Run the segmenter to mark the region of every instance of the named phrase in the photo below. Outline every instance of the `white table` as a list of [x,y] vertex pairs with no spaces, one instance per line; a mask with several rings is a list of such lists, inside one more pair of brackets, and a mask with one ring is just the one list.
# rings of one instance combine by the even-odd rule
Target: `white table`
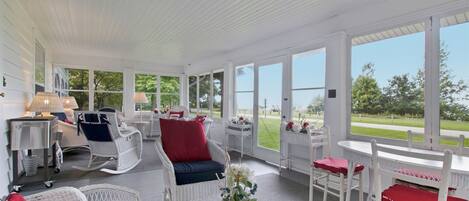
[[[371,156],[372,152],[371,147],[371,143],[369,142],[347,140],[345,141],[339,141],[338,146],[344,149],[344,157],[349,160],[348,169],[348,175],[352,175],[352,172],[357,163],[362,164],[369,168],[371,167]],[[451,170],[451,174],[450,185],[464,192],[469,192],[469,157],[457,155],[453,154]],[[414,158],[404,157],[399,158],[391,154],[384,154],[379,157],[386,160],[389,159],[389,161],[395,160],[411,165],[431,167],[441,167],[441,163],[437,164],[435,161],[427,160],[418,160]],[[407,151],[411,153],[425,153],[439,155],[443,155],[442,152],[419,149],[399,146],[387,145],[382,145],[390,148]],[[351,192],[350,188],[351,184],[351,180],[347,180],[347,188],[346,201],[350,201],[350,196]],[[372,192],[373,181],[372,180],[371,172],[370,170],[369,183],[369,192]],[[368,199],[370,201],[371,193],[368,194]]]
[[[225,133],[224,146],[228,148],[229,146],[229,141],[228,136],[231,135],[235,136],[239,136],[241,141],[240,150],[232,149],[238,151],[239,151],[241,155],[240,160],[241,163],[244,153],[244,138],[247,137],[253,136],[252,133],[252,124],[234,124],[230,122],[229,122],[225,129]],[[251,150],[254,146],[253,143],[254,139],[251,139]]]

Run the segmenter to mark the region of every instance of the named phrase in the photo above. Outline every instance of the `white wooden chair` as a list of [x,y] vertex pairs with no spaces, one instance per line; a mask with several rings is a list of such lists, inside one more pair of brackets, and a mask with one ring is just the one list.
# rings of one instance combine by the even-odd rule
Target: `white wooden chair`
[[[451,201],[463,201],[463,199],[448,196],[448,190],[452,157],[452,153],[450,150],[446,150],[443,155],[439,155],[423,153],[408,152],[404,150],[399,150],[376,144],[376,140],[372,140],[372,164],[374,185],[372,200],[393,201],[426,200]],[[438,189],[438,192],[434,192],[412,186],[397,183],[383,191],[382,184],[382,175],[390,176],[391,178],[434,188]],[[426,172],[432,172],[440,177],[428,178],[422,178],[400,173],[400,172],[395,169],[401,167],[410,167],[417,170],[422,170]],[[412,164],[405,162],[409,160],[422,160],[431,161],[427,167],[411,165]],[[389,161],[390,158],[390,162],[385,163],[384,161]],[[383,157],[389,158],[384,160]]]
[[441,151],[447,149],[454,151],[454,153],[459,154],[464,154],[464,148],[465,136],[463,135],[459,135],[458,137],[452,136],[445,136],[443,135],[439,136],[440,140],[445,139],[443,140],[452,141],[456,143],[456,146],[447,145],[439,143],[439,145],[435,147],[431,147],[425,146],[425,142],[416,142],[414,138],[419,137],[424,138],[424,134],[420,133],[413,132],[410,130],[407,131],[408,137],[408,146],[412,148],[419,148],[439,150]]
[[[74,166],[74,168],[85,171],[92,171],[100,169],[101,171],[112,174],[122,174],[134,168],[140,163],[142,155],[142,135],[138,130],[132,127],[129,127],[125,130],[118,127],[116,113],[110,112],[84,112],[79,115],[79,123],[80,128],[87,138],[90,149],[90,159],[87,167],[80,167]],[[94,166],[93,163],[97,157],[107,158],[108,160],[98,165]],[[114,161],[115,161],[115,169],[102,168],[105,166]]]
[[[330,194],[339,197],[339,201],[344,201],[346,189],[347,179],[351,179],[357,181],[357,185],[351,187],[359,190],[359,200],[363,200],[363,182],[362,174],[364,167],[363,165],[357,165],[355,168],[354,175],[351,176],[347,175],[348,167],[348,161],[345,159],[330,156],[330,142],[329,129],[325,126],[321,135],[311,135],[311,144],[310,148],[311,152],[310,159],[311,159],[310,178],[309,197],[309,201],[313,201],[313,197],[314,187],[315,187],[324,191],[323,197],[323,201],[327,201],[327,195]],[[323,159],[315,160],[317,153],[316,154],[317,149],[323,147]],[[331,191],[331,185],[337,185],[336,179],[331,179],[332,176],[338,178],[338,193]],[[319,184],[323,182],[323,186]]]

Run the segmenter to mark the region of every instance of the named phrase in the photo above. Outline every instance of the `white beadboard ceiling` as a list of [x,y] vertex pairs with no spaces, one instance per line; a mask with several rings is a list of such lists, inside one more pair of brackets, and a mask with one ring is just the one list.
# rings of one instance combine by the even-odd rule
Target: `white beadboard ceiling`
[[306,24],[328,19],[372,2],[378,3],[378,0],[20,0],[23,5],[35,22],[50,47],[53,54],[100,56],[177,66],[181,66],[209,56],[229,51],[249,44],[302,26]]

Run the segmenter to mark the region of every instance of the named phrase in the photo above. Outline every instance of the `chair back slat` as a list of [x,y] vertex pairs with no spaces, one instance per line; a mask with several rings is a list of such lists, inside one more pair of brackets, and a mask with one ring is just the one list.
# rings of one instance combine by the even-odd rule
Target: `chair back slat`
[[457,145],[448,145],[442,144],[436,140],[432,137],[433,142],[437,144],[436,146],[431,146],[433,147],[426,146],[424,142],[416,142],[414,138],[416,137],[420,137],[424,138],[426,136],[422,133],[417,133],[410,130],[407,131],[408,137],[408,146],[412,148],[418,148],[429,149],[440,150],[440,151],[448,149],[452,150],[456,153],[459,154],[463,154],[464,152],[465,135],[459,135],[458,137],[452,136],[448,136],[442,135],[438,136],[439,140],[443,140],[441,139],[448,141],[453,142]]
[[[449,179],[452,159],[452,153],[450,150],[446,150],[443,155],[438,154],[408,152],[404,150],[394,149],[390,147],[382,145],[378,145],[374,139],[371,141],[372,147],[372,165],[374,172],[374,197],[381,200],[381,193],[383,189],[381,187],[381,175],[389,175],[394,178],[409,182],[423,185],[440,189],[439,190],[438,195],[438,201],[446,201],[448,194]],[[426,160],[433,164],[443,164],[438,167],[430,167],[426,168],[421,166],[414,165],[416,169],[426,169],[430,171],[434,171],[437,169],[439,177],[438,179],[429,179],[421,178],[406,174],[399,171],[388,169],[391,167],[402,165],[403,166],[412,166],[412,164],[407,161],[401,161],[397,158],[407,158],[411,157],[419,161]],[[380,166],[381,155],[392,154],[397,156],[387,161],[392,161],[393,165],[387,164],[385,168]]]
[[311,162],[314,161],[315,157],[317,156],[316,153],[317,148],[321,147],[323,148],[322,150],[323,156],[329,156],[331,152],[330,149],[330,140],[329,131],[328,127],[324,126],[322,128],[312,131],[310,135],[310,156]]

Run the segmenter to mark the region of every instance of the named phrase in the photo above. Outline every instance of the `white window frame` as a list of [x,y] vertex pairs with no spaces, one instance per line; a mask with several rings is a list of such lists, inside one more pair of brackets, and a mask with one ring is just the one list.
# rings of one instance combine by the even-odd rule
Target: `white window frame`
[[[181,86],[182,86],[180,76],[174,75],[169,75],[159,74],[147,72],[140,72],[140,71],[134,73],[133,78],[134,85],[133,92],[141,92],[135,90],[136,79],[136,75],[139,74],[156,76],[156,81],[155,85],[156,91],[154,92],[145,92],[146,95],[150,94],[155,95],[156,95],[157,105],[156,109],[161,110],[161,95],[174,95],[178,96],[178,98],[181,105],[181,96],[180,98]],[[162,93],[161,90],[161,77],[171,77],[178,78],[179,86],[179,91],[174,93]],[[134,102],[133,108],[134,112],[139,112],[141,111],[136,110],[135,104]],[[145,110],[141,112],[152,112],[147,110]]]
[[[122,108],[115,108],[122,111],[124,111],[125,107],[124,100],[124,89],[125,87],[124,82],[125,78],[125,74],[123,71],[105,70],[98,69],[94,69],[89,71],[89,77],[90,81],[89,84],[89,88],[92,89],[93,93],[92,94],[89,98],[91,104],[91,99],[92,97],[93,105],[90,104],[90,111],[94,111],[95,110],[94,106],[95,106],[94,102],[94,98],[96,93],[107,93],[122,94]],[[94,83],[95,73],[96,71],[112,73],[122,73],[122,86],[123,86],[121,91],[115,91],[97,90],[95,87]],[[99,108],[96,108],[96,110],[99,110]],[[91,94],[91,90],[90,89],[90,94]]]
[[[196,74],[188,75],[187,78],[187,82],[188,100],[190,100],[190,77],[196,77],[196,112],[199,113],[201,112],[200,103],[200,76],[204,76],[209,75],[209,79],[210,85],[208,100],[209,107],[208,110],[209,110],[207,115],[211,118],[219,120],[219,119],[223,119],[223,117],[215,117],[213,114],[213,91],[214,93],[213,84],[213,74],[216,73],[223,72],[223,76],[225,77],[225,73],[223,68],[215,70],[208,72],[207,72]],[[225,88],[224,83],[222,83],[224,89],[225,91]],[[190,108],[190,104],[188,104],[189,110]],[[223,110],[223,105],[221,109]]]
[[[394,24],[378,29],[373,29],[367,32],[360,33],[349,35],[348,40],[348,67],[351,72],[352,38],[368,34],[377,33],[381,31],[416,23],[425,22],[425,63],[424,68],[425,78],[424,91],[425,95],[424,100],[424,145],[431,149],[439,149],[440,147],[439,141],[440,135],[440,91],[439,86],[440,82],[439,73],[440,35],[440,19],[449,16],[463,12],[468,10],[468,8],[465,8],[424,17],[419,17],[413,20]],[[368,141],[371,139],[375,139],[380,143],[390,144],[403,146],[407,146],[408,142],[405,140],[390,139],[375,137],[353,135],[350,130],[351,126],[351,107],[348,108],[347,115],[347,139]],[[352,83],[349,79],[347,90],[351,91]],[[348,103],[350,103],[351,98],[351,93],[348,93]]]

